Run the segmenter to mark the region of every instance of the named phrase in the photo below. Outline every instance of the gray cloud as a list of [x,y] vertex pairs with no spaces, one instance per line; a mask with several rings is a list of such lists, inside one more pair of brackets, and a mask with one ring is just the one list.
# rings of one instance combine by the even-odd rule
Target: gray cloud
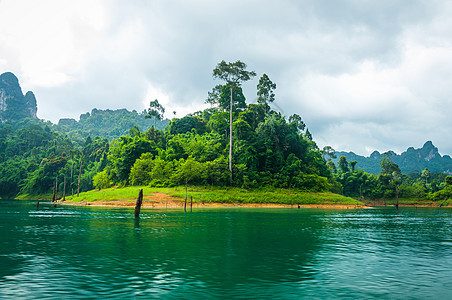
[[[266,72],[277,85],[277,105],[286,114],[298,113],[303,117],[319,146],[330,145],[339,150],[349,150],[368,155],[373,149],[403,151],[410,146],[421,146],[427,140],[432,140],[442,153],[452,154],[451,123],[447,114],[451,109],[452,73],[451,5],[446,1],[304,1],[282,1],[266,3],[259,1],[200,1],[111,1],[106,3],[90,1],[60,7],[60,18],[50,15],[51,7],[60,2],[47,2],[36,8],[34,14],[29,16],[29,24],[13,30],[0,21],[0,59],[0,71],[14,71],[24,85],[24,90],[32,89],[38,98],[38,116],[56,121],[61,117],[75,117],[94,108],[126,108],[142,111],[153,98],[160,98],[169,112],[176,110],[179,116],[202,107],[208,91],[218,83],[211,78],[211,71],[220,60],[233,61],[240,59],[260,75]],[[0,20],[14,22],[9,17],[23,12],[9,0],[0,3]],[[257,78],[243,85],[249,103],[255,100]],[[38,42],[27,50],[25,42]],[[34,33],[27,31],[34,23],[36,27]],[[37,22],[50,19],[48,25]],[[55,40],[48,46],[51,35]]]

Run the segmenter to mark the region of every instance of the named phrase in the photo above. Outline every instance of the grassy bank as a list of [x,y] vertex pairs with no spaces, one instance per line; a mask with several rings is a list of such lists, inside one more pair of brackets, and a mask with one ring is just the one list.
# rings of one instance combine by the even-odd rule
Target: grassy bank
[[[331,193],[314,193],[304,192],[286,189],[249,190],[237,188],[205,187],[190,187],[188,190],[188,198],[193,197],[193,202],[214,203],[241,203],[246,204],[255,203],[268,204],[266,203],[283,204],[329,204],[352,205],[362,205],[362,203],[354,199]],[[144,196],[151,196],[155,193],[162,193],[183,200],[185,196],[185,187],[162,188],[144,187],[126,187],[124,188],[113,188],[101,190],[94,190],[82,193],[77,197],[67,197],[67,201],[77,202],[82,201],[86,202],[103,201],[131,201],[137,198],[139,189],[143,188]]]
[[[422,198],[399,198],[399,205],[402,206],[430,206],[435,207],[448,206],[452,206],[452,199],[450,199],[434,201],[428,199]],[[395,206],[397,200],[393,199],[380,199],[378,200],[367,200],[363,201],[366,205],[371,206]]]
[[48,194],[31,195],[29,194],[22,194],[15,197],[14,198],[14,199],[19,200],[50,200],[53,198],[53,194],[48,193]]

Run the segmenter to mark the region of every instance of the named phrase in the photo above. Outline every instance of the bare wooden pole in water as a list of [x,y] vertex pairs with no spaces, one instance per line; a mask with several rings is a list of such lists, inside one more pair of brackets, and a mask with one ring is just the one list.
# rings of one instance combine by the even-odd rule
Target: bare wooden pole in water
[[139,193],[136,203],[135,210],[135,218],[139,218],[140,211],[143,199],[143,189],[141,189],[140,188]]
[[187,186],[188,184],[186,179],[185,192],[185,199],[184,208],[184,212],[186,212],[187,198]]

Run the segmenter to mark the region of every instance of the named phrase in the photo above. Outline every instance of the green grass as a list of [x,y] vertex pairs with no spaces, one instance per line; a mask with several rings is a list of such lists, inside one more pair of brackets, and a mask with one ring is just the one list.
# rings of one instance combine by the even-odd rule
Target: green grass
[[[203,187],[193,186],[188,188],[188,198],[193,197],[193,202],[218,203],[241,203],[245,204],[256,203],[268,204],[267,203],[296,205],[311,204],[328,204],[351,205],[362,205],[362,202],[352,198],[330,193],[320,193],[306,192],[290,189],[285,189],[265,188],[248,190],[239,188],[225,187]],[[182,202],[185,195],[185,187],[181,186],[168,188],[160,188],[144,186],[133,186],[120,188],[116,187],[100,190],[94,190],[81,193],[79,197],[66,196],[66,201],[77,202],[112,201],[116,200],[129,201],[134,202],[137,198],[139,189],[143,188],[144,195],[151,195],[156,192],[164,193],[171,196],[178,197]],[[425,199],[413,198],[399,198],[399,205],[413,205],[452,206],[452,199],[434,201]],[[46,195],[20,195],[15,199],[34,199],[38,200],[47,199],[52,199],[52,194]],[[395,199],[388,199],[385,201],[380,199],[375,202],[371,200],[364,201],[369,205],[395,205]]]
[[[399,205],[420,206],[445,206],[452,205],[452,199],[441,200],[435,201],[423,198],[399,198]],[[380,200],[382,199],[374,201],[370,200],[364,201],[366,204],[371,205],[377,205],[377,206],[381,205],[394,206],[396,202],[396,200],[395,199],[391,199],[383,200]]]
[[150,195],[157,191],[148,187],[129,187],[119,188],[116,187],[107,189],[99,190],[93,190],[86,192],[80,193],[79,197],[75,196],[77,195],[66,197],[66,201],[78,202],[83,201],[85,202],[102,201],[127,200],[134,201],[137,199],[139,189],[143,188],[144,195]]
[[26,194],[22,194],[15,197],[14,198],[14,199],[21,200],[51,200],[53,196],[54,195],[50,193],[48,194],[34,195]]
[[[314,193],[304,192],[288,189],[269,189],[249,190],[238,188],[206,187],[190,187],[188,190],[188,198],[193,197],[193,202],[230,203],[265,203],[288,204],[331,204],[354,205],[362,205],[362,203],[354,199],[331,193]],[[87,202],[100,201],[126,200],[135,201],[138,195],[139,189],[143,188],[144,195],[151,195],[156,192],[164,193],[171,196],[178,197],[182,200],[185,196],[185,187],[158,188],[148,187],[127,187],[123,188],[113,188],[101,190],[94,190],[82,193],[77,197],[67,197],[66,200],[76,202],[83,201]]]

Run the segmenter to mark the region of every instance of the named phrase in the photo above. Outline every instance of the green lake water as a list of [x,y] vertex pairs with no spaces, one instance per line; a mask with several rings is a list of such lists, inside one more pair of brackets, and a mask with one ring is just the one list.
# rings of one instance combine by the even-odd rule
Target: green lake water
[[434,299],[452,299],[452,208],[402,208],[398,212],[392,208],[376,209],[336,210],[223,208],[196,209],[191,213],[178,210],[142,210],[140,220],[133,218],[133,209],[58,206],[54,208],[50,203],[42,203],[37,210],[36,202],[26,201],[0,200],[0,299],[116,298],[120,299],[141,298],[196,299],[202,298],[315,299],[333,298]]

